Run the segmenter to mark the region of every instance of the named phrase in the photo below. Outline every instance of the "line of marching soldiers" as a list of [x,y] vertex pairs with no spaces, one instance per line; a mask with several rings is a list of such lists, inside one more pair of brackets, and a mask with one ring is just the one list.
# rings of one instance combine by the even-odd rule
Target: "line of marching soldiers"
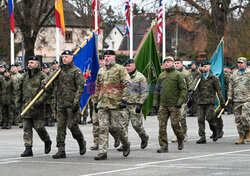
[[[19,111],[28,105],[28,104],[41,89],[45,90],[42,95],[22,117],[24,134],[25,151],[21,155],[22,157],[33,156],[32,145],[33,141],[32,132],[33,127],[44,142],[45,146],[44,153],[50,153],[52,142],[43,124],[53,126],[56,119],[57,121],[57,135],[56,140],[58,149],[57,153],[53,155],[53,159],[66,158],[65,146],[66,128],[69,128],[74,139],[78,142],[80,155],[84,155],[86,151],[86,142],[82,133],[78,125],[78,117],[80,100],[85,82],[83,75],[80,69],[74,66],[73,61],[73,53],[66,49],[62,54],[62,62],[59,75],[53,83],[46,89],[45,85],[48,81],[58,70],[58,62],[52,64],[56,66],[54,71],[50,73],[48,63],[43,63],[43,71],[38,69],[39,63],[38,58],[33,56],[29,58],[27,72],[15,82],[14,75],[18,72],[15,68],[15,66],[11,66],[11,70],[5,69],[1,77],[2,119],[2,128],[7,129],[14,123],[19,121],[18,117]],[[191,63],[190,68],[185,68],[181,59],[174,60],[170,55],[163,59],[162,70],[164,71],[159,75],[154,92],[153,110],[158,113],[159,129],[159,141],[160,147],[156,153],[164,153],[168,152],[167,124],[169,117],[175,136],[172,142],[177,142],[179,151],[184,148],[184,142],[187,141],[187,128],[186,117],[189,110],[192,116],[197,109],[198,115],[198,123],[199,127],[198,132],[200,139],[195,143],[200,144],[206,143],[205,122],[206,119],[213,134],[209,137],[216,141],[224,135],[222,118],[217,118],[218,110],[215,112],[214,107],[216,94],[218,95],[222,109],[225,107],[225,101],[221,90],[221,86],[218,78],[211,73],[209,61],[202,62],[199,67],[195,62]],[[95,93],[92,99],[94,111],[93,118],[93,138],[94,144],[90,149],[99,151],[98,155],[93,159],[98,160],[103,160],[107,159],[109,133],[114,137],[115,141],[114,147],[118,147],[121,142],[121,147],[117,149],[126,157],[130,154],[130,143],[128,137],[128,126],[130,122],[141,139],[141,150],[147,147],[149,138],[143,126],[143,119],[142,112],[143,104],[147,97],[149,92],[146,79],[142,73],[138,72],[133,59],[127,60],[124,67],[116,63],[116,53],[112,50],[107,50],[99,60],[101,67],[97,76]],[[225,85],[226,99],[230,102],[227,109],[229,113],[234,112],[238,133],[240,137],[236,144],[245,144],[244,134],[247,142],[250,142],[250,127],[249,123],[250,109],[249,101],[250,99],[250,86],[249,82],[250,71],[247,67],[247,59],[241,56],[238,60],[238,69],[232,73],[225,67]],[[10,113],[15,111],[16,115]],[[8,96],[12,98],[5,98]]]

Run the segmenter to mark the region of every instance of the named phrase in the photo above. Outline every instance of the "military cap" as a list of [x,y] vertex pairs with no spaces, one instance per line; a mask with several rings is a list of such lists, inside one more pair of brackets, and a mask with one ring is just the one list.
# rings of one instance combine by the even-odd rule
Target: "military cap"
[[250,61],[248,61],[247,64],[247,66],[250,66]]
[[239,67],[237,66],[233,66],[232,65],[231,70],[236,69]]
[[167,57],[163,59],[163,62],[167,61],[171,61],[174,62],[175,61],[173,57],[171,56],[167,56]]
[[108,50],[104,52],[103,56],[108,55],[116,55],[114,50]]
[[134,61],[134,59],[129,59],[125,62],[125,66],[128,64],[136,63]]
[[1,65],[0,68],[6,68],[6,65]]
[[12,64],[11,63],[10,68],[12,67],[16,67],[16,64]]
[[39,58],[35,56],[31,56],[27,59],[30,60],[40,61],[39,60]]
[[68,50],[64,50],[66,51],[62,51],[64,52],[60,55],[69,55],[73,56],[73,55],[72,51]]
[[10,68],[6,68],[4,72],[5,73],[6,72],[10,72]]
[[210,61],[203,61],[201,64],[201,66],[208,65],[210,65]]
[[239,59],[238,57],[238,63],[246,63],[247,61],[248,60],[244,57],[240,57]]
[[15,66],[17,67],[22,65],[20,63],[16,63]]
[[195,61],[192,61],[190,65],[194,65],[193,64],[197,65]]
[[47,63],[43,63],[43,66],[41,67],[46,68],[50,68],[50,65]]
[[57,64],[58,64],[58,61],[54,61],[52,64],[52,65]]

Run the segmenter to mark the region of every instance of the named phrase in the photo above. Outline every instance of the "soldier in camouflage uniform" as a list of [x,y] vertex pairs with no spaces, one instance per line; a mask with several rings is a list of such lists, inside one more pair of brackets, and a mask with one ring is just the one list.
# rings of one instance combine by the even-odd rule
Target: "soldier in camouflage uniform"
[[[57,121],[57,105],[56,101],[57,103],[57,98],[56,94],[57,90],[56,85],[53,90],[52,98],[51,103],[52,117],[54,117],[54,120]],[[57,72],[59,68],[59,64],[58,61],[54,61],[52,64],[52,73],[53,71],[52,75],[53,74]]]
[[[136,67],[133,59],[130,59],[126,61],[125,67],[129,74],[131,79],[131,85],[132,85],[131,89],[128,89],[129,98],[127,99],[128,104],[123,113],[124,123],[127,133],[130,120],[133,127],[141,139],[141,149],[145,149],[147,146],[149,137],[146,132],[143,126],[143,116],[141,111],[142,109],[143,104],[146,99],[148,95],[148,87],[147,82],[145,76],[136,70]],[[121,146],[121,148],[116,149],[119,151],[123,151],[123,146]]]
[[115,63],[116,56],[114,50],[107,50],[104,54],[105,66],[101,68],[98,72],[96,83],[96,90],[94,98],[95,105],[95,109],[98,109],[98,117],[100,129],[99,140],[99,154],[93,159],[98,160],[103,160],[107,159],[108,141],[109,133],[109,129],[113,129],[117,132],[120,139],[124,147],[123,154],[125,157],[129,155],[130,151],[130,142],[128,141],[128,137],[122,121],[123,119],[121,109],[126,108],[127,99],[128,99],[127,91],[127,87],[130,82],[130,77],[125,68]]
[[[33,140],[33,136],[32,127],[36,130],[38,134],[41,139],[45,144],[45,149],[44,151],[47,155],[51,150],[51,145],[52,143],[48,134],[44,126],[44,118],[42,108],[43,110],[43,105],[44,101],[48,98],[48,94],[46,90],[39,98],[22,117],[23,119],[23,129],[24,133],[23,138],[25,145],[26,149],[20,156],[23,157],[33,156],[32,147]],[[28,73],[24,76],[20,85],[18,96],[16,103],[18,108],[22,105],[26,108],[33,99],[44,85],[42,81],[48,76],[38,68],[39,64],[39,57],[31,56],[28,61]]]
[[86,152],[86,142],[77,122],[78,122],[77,114],[76,114],[79,109],[81,96],[82,96],[84,89],[85,80],[84,79],[83,74],[80,69],[74,66],[73,59],[73,54],[70,50],[65,50],[62,54],[62,58],[63,64],[61,67],[61,71],[57,78],[57,79],[54,83],[57,88],[57,96],[58,98],[57,103],[58,107],[57,128],[57,142],[58,152],[52,157],[55,159],[62,158],[66,158],[65,148],[66,128],[68,127],[72,134],[73,138],[77,140],[79,147],[79,151],[80,155],[84,155]]
[[[2,126],[2,107],[1,92],[2,92],[1,89],[1,85],[0,87],[0,126]],[[0,65],[0,79],[1,81],[4,75],[4,72],[6,68],[6,66],[4,65]]]
[[178,146],[178,150],[182,150],[184,146],[183,143],[184,138],[182,129],[180,125],[181,117],[181,112],[180,110],[182,106],[187,100],[187,87],[185,83],[185,80],[180,72],[176,71],[174,67],[174,61],[173,57],[169,56],[164,59],[165,65],[165,71],[160,74],[157,81],[154,95],[154,99],[153,103],[154,105],[154,109],[159,109],[158,115],[159,125],[159,139],[160,149],[157,150],[158,153],[164,153],[168,152],[168,141],[166,128],[169,117],[171,121],[171,125],[176,136],[177,136]]
[[217,141],[218,137],[218,126],[214,114],[214,109],[216,93],[216,91],[218,95],[221,103],[221,107],[224,108],[225,103],[224,98],[222,94],[221,86],[218,78],[210,72],[210,62],[205,60],[202,64],[202,71],[203,71],[200,82],[196,90],[197,94],[198,114],[199,114],[198,118],[199,132],[200,139],[195,143],[200,144],[206,143],[205,130],[205,119],[208,121],[210,128],[213,133],[213,141]]
[[1,87],[2,93],[1,91],[2,96],[1,97],[3,109],[2,111],[3,124],[1,128],[4,129],[10,129],[13,121],[13,115],[14,110],[13,109],[13,105],[15,101],[14,92],[14,82],[12,78],[11,79],[11,74],[9,69],[6,69],[4,73],[4,78],[2,78],[1,83]]
[[246,68],[247,63],[247,59],[243,57],[239,57],[241,58],[238,58],[238,64],[239,70],[234,72],[230,79],[228,97],[230,104],[233,104],[234,109],[235,121],[240,138],[234,143],[237,144],[244,144],[244,132],[246,135],[246,141],[250,143],[250,69]]

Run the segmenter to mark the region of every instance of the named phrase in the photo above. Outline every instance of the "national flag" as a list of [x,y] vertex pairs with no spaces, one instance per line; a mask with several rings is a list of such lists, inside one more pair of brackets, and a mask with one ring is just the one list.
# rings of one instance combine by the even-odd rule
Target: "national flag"
[[162,0],[160,0],[159,4],[158,13],[157,26],[158,34],[157,41],[160,45],[162,43],[162,39],[163,25],[163,9]]
[[93,21],[94,27],[94,29],[96,25],[95,22],[95,8],[97,5],[97,16],[98,20],[97,18],[98,25],[97,23],[98,29],[98,34],[100,34],[100,26],[99,28],[100,24],[99,11],[99,0],[92,0],[92,13],[94,17],[94,21],[93,19],[94,23]]
[[127,34],[129,38],[130,36],[130,0],[126,0],[125,5],[125,9],[126,23],[126,28],[125,26],[126,30],[126,36]]
[[62,0],[55,0],[55,9],[56,23],[56,27],[61,28],[62,34],[65,35],[65,25],[64,18],[63,5]]
[[[222,90],[222,92],[225,99],[225,89],[224,80],[223,63],[224,61],[223,56],[224,43],[223,39],[222,39],[216,49],[216,50],[213,55],[211,61],[210,59],[211,68],[211,72],[216,76],[219,78]],[[220,103],[218,95],[216,95],[216,99],[215,110],[216,113],[218,111],[220,107]]]
[[10,24],[10,28],[13,34],[14,32],[14,13],[12,0],[8,0],[9,15]]
[[95,91],[95,83],[97,75],[99,68],[99,64],[96,46],[97,46],[96,43],[97,39],[95,35],[93,35],[93,36],[87,43],[83,48],[81,48],[77,55],[74,58],[74,65],[80,68],[86,81],[86,83],[84,87],[84,92],[81,98],[80,103],[80,107],[82,111],[83,111],[87,104],[91,95],[93,95]]
[[143,114],[145,118],[151,110],[153,105],[153,98],[155,86],[159,75],[161,72],[161,65],[159,60],[155,43],[153,34],[153,30],[151,29],[145,41],[135,59],[136,69],[140,72],[146,77],[148,85],[149,91],[148,97],[147,98],[144,103],[142,110]]

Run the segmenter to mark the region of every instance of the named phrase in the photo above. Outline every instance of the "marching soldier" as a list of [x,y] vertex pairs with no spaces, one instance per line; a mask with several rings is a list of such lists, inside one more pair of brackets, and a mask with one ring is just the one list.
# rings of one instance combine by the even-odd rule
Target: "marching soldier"
[[235,144],[244,144],[244,134],[246,134],[246,141],[250,143],[250,90],[250,70],[246,67],[247,63],[247,59],[245,57],[241,57],[239,58],[238,59],[238,64],[239,70],[235,71],[231,77],[230,78],[228,97],[229,102],[233,105],[235,118],[235,121],[239,135],[239,140],[236,141]]
[[164,59],[165,65],[165,71],[160,74],[157,81],[154,96],[154,109],[157,110],[159,109],[158,115],[159,125],[159,139],[160,149],[157,150],[157,153],[164,153],[168,152],[168,141],[166,128],[169,117],[171,120],[171,125],[175,134],[177,137],[178,145],[178,149],[181,150],[184,148],[183,142],[184,138],[182,130],[180,124],[181,118],[181,114],[180,110],[182,106],[187,100],[187,87],[184,82],[184,79],[181,73],[174,69],[174,57],[169,56]]
[[[23,157],[33,156],[32,146],[33,144],[33,135],[32,128],[34,128],[37,132],[42,141],[45,143],[45,149],[44,151],[47,155],[51,150],[51,146],[52,142],[44,126],[44,120],[43,111],[41,111],[44,102],[48,97],[47,90],[30,108],[22,117],[23,119],[23,129],[24,133],[23,138],[25,145],[25,151],[20,156]],[[20,85],[20,89],[17,97],[17,106],[19,110],[22,104],[22,102],[25,108],[33,99],[42,88],[44,88],[43,80],[48,76],[38,68],[39,64],[39,58],[34,56],[30,56],[28,60],[28,73],[24,77]]]

